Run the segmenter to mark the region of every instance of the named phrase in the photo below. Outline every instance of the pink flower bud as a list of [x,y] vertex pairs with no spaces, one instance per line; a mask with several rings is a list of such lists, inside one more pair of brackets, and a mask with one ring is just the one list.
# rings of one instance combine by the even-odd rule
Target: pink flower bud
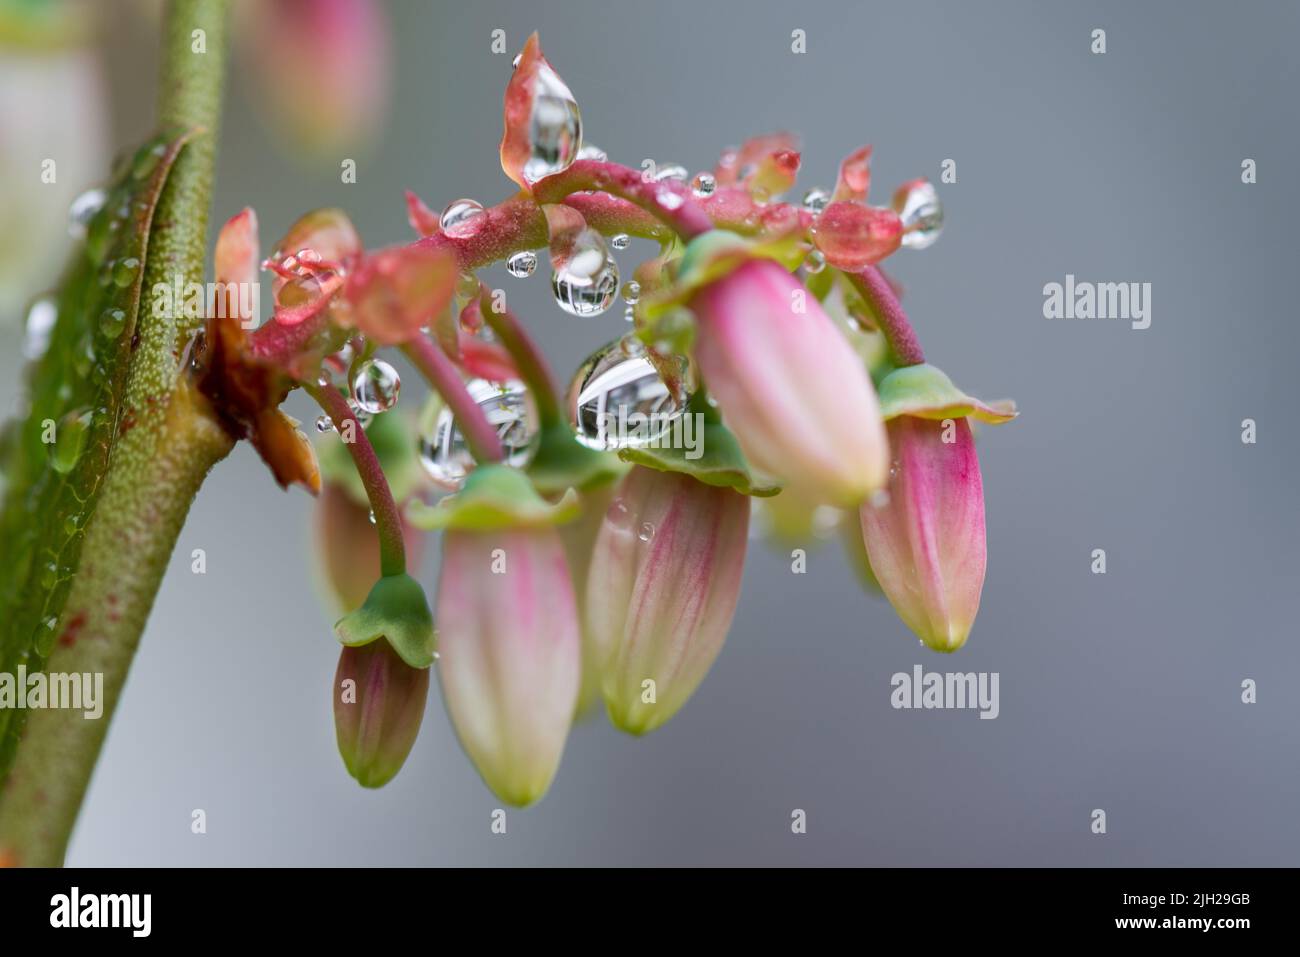
[[901,619],[930,649],[953,652],[964,644],[978,610],[986,563],[985,520],[981,476],[968,419],[934,420],[902,415],[886,423],[894,458],[887,502],[861,508],[863,534],[873,574]]
[[580,676],[580,644],[578,618],[563,545],[553,526],[474,531],[455,528],[446,531],[438,603],[439,670],[447,708],[463,746],[487,784],[502,800],[521,806],[535,802],[546,792],[558,767],[576,705]]
[[611,721],[632,734],[645,734],[672,718],[699,685],[723,646],[738,600],[747,542],[749,497],[729,488],[709,486],[685,474],[636,467],[627,475],[616,492],[596,541],[586,589],[585,627],[589,635],[604,651],[603,693]]
[[359,647],[345,647],[340,656],[334,687],[334,711],[338,749],[349,772],[362,786],[375,788],[383,786],[397,774],[414,744],[422,721],[429,684],[429,669],[412,667],[404,662],[384,638]]
[[887,481],[888,451],[876,395],[863,363],[812,294],[782,266],[770,260],[755,259],[700,289],[689,303],[697,319],[694,356],[707,385],[752,465],[821,502],[854,507]]

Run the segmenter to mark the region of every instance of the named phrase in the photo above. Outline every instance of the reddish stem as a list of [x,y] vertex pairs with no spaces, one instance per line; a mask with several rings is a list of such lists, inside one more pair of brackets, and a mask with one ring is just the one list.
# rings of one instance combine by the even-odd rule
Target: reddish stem
[[687,187],[675,181],[646,182],[641,172],[617,164],[592,160],[579,160],[569,167],[538,182],[533,188],[533,196],[539,204],[559,203],[574,193],[586,190],[600,191],[629,201],[667,224],[686,241],[715,228],[712,221]]
[[403,351],[447,404],[476,462],[502,462],[505,454],[499,437],[479,406],[470,395],[455,365],[427,336],[420,334],[403,345]]
[[522,379],[531,391],[542,426],[562,420],[559,402],[558,384],[542,353],[523,325],[513,313],[504,307],[500,313],[495,310],[490,290],[481,285],[479,307],[484,320],[497,336],[514,361]]
[[914,329],[887,279],[878,267],[871,265],[858,270],[844,273],[855,289],[861,294],[888,343],[893,361],[898,366],[918,365],[926,361]]
[[[400,514],[378,458],[364,430],[344,397],[335,387],[304,383],[304,388],[330,417],[349,451],[367,494],[374,518],[380,544],[381,572],[384,576],[404,574],[406,568],[406,555]],[[351,441],[346,440],[349,434],[348,423],[351,423]]]

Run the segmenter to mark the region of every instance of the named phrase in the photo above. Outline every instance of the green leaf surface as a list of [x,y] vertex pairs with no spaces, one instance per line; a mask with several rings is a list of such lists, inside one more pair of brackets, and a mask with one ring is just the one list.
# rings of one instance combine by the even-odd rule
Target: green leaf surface
[[[6,567],[0,582],[0,672],[14,673],[21,664],[31,673],[40,670],[59,637],[56,630],[73,577],[79,566],[83,532],[93,513],[115,439],[135,425],[131,415],[124,413],[124,391],[136,338],[150,234],[157,204],[175,159],[192,134],[187,132],[153,138],[118,164],[104,206],[88,225],[86,241],[76,252],[57,294],[57,316],[45,353],[29,366],[27,417],[7,424],[0,467],[5,497],[0,514],[0,552]],[[8,769],[26,712],[20,709],[0,709],[0,778]],[[63,628],[68,640],[75,638],[76,621]]]

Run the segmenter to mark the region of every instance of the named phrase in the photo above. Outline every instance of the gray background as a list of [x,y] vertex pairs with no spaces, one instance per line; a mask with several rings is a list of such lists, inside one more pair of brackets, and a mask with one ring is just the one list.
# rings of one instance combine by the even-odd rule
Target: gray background
[[[1296,4],[767,3],[605,2],[394,4],[396,99],[382,144],[359,158],[359,183],[340,186],[336,161],[307,172],[287,160],[253,117],[245,76],[233,78],[220,163],[215,222],[255,205],[267,247],[297,214],[325,204],[345,206],[371,246],[406,238],[401,189],[410,186],[436,208],[461,194],[493,203],[511,191],[497,164],[501,97],[513,53],[532,29],[581,104],[588,137],[631,166],[646,156],[706,169],[724,145],[785,126],[805,136],[803,187],[832,184],[840,157],[865,141],[876,144],[873,200],[955,158],[959,182],[940,186],[948,223],[937,246],[891,259],[930,357],[972,393],[1019,400],[1021,420],[980,434],[990,553],[982,610],[967,648],[951,659],[922,650],[883,601],[863,594],[834,542],[812,554],[807,575],[790,575],[788,553],[752,542],[740,608],[726,648],[699,692],[670,724],[643,740],[622,736],[600,718],[574,728],[557,781],[539,807],[510,813],[506,837],[489,833],[493,798],[460,751],[434,688],[422,733],[402,775],[377,794],[354,786],[335,753],[329,694],[338,651],[312,585],[308,496],[278,491],[250,449],[240,447],[201,490],[151,620],[70,849],[70,864],[463,864],[1296,865],[1298,683],[1296,448],[1289,381],[1300,346],[1295,314]],[[1072,273],[1082,280],[1152,282],[1153,326],[1139,333],[1118,322],[1049,322],[1042,317],[1042,286]],[[1001,673],[1001,716],[891,710],[889,677],[914,666]],[[149,130],[155,58],[147,22],[123,14],[107,41],[117,141],[128,143]],[[566,377],[584,354],[623,331],[618,308],[595,321],[574,320],[552,305],[544,275],[520,282],[493,271]],[[14,389],[17,343],[8,329],[0,367]],[[506,29],[511,53],[490,55],[489,32]],[[190,549],[207,550],[207,576],[189,574]],[[1259,184],[1240,183],[1242,157],[1259,161]],[[1258,419],[1258,445],[1240,443],[1242,418]],[[1109,574],[1090,574],[1090,551],[1107,549]],[[1107,29],[1109,53],[1089,53],[1092,28]],[[1109,834],[1090,834],[1091,809],[1107,810]],[[1259,681],[1259,704],[1240,703],[1242,679]],[[791,835],[791,808],[807,810],[808,834]],[[790,54],[791,29],[807,30],[808,54]],[[208,834],[190,834],[191,809],[207,810]],[[421,576],[433,593],[436,548]]]

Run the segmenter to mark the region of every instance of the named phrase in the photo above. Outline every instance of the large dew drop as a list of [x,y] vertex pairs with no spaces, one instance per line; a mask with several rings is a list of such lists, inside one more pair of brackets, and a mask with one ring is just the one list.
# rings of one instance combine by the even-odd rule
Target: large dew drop
[[575,161],[582,147],[582,127],[580,113],[575,99],[567,86],[547,63],[542,62],[538,68],[534,82],[534,95],[530,121],[531,154],[523,169],[523,177],[530,184],[567,168]]
[[381,359],[372,359],[363,363],[358,369],[352,383],[353,396],[358,407],[363,411],[372,415],[388,411],[397,404],[400,391],[400,379],[396,369]]
[[588,317],[599,315],[607,310],[617,297],[620,283],[617,263],[610,253],[603,237],[593,229],[584,229],[574,242],[572,249],[562,263],[552,271],[552,290],[557,304],[565,311],[575,316]]
[[[505,450],[505,464],[518,468],[524,467],[534,454],[539,427],[537,414],[525,384],[516,380],[496,383],[481,379],[471,379],[466,384],[467,389],[496,431]],[[422,415],[419,442],[420,462],[435,485],[447,492],[458,491],[476,464],[450,409],[435,398]]]
[[454,201],[447,206],[440,215],[440,227],[443,233],[452,238],[467,238],[476,234],[486,221],[486,212],[483,206],[475,200],[462,198]]
[[648,358],[642,353],[628,354],[621,338],[600,349],[584,362],[571,382],[568,393],[569,412],[576,429],[578,441],[592,449],[606,450],[649,445],[660,439],[682,415],[683,409]]
[[939,238],[943,224],[943,214],[941,202],[934,185],[922,178],[903,185],[894,195],[893,206],[902,221],[904,231],[901,242],[904,247],[915,249],[924,249],[931,245]]

